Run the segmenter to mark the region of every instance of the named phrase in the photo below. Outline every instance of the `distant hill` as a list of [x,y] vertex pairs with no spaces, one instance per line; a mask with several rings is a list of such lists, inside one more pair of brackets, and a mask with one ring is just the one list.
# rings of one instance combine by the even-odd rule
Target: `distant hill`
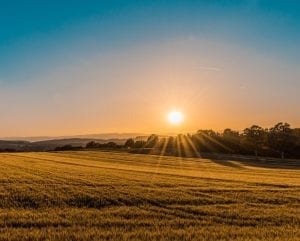
[[57,147],[59,147],[67,145],[71,145],[74,147],[80,147],[80,146],[84,147],[89,142],[94,141],[98,143],[102,144],[110,142],[114,142],[117,144],[124,144],[126,140],[127,139],[105,139],[85,138],[71,138],[69,139],[58,139],[42,141],[35,142],[31,143],[42,149],[54,149]]
[[[15,137],[3,138],[3,140],[0,140],[0,151],[10,151],[14,150],[19,151],[45,151],[54,150],[55,148],[70,145],[74,147],[84,147],[89,142],[94,141],[102,144],[110,142],[114,142],[120,145],[124,144],[128,138],[133,138],[137,141],[146,141],[149,136],[150,135],[138,133],[107,133],[105,134],[97,134],[81,135],[65,137],[66,136],[56,137],[49,137],[45,136],[33,137]],[[160,137],[166,137],[166,135],[164,136],[161,135]]]
[[103,133],[101,134],[89,134],[83,135],[63,136],[43,136],[23,137],[4,137],[0,138],[1,139],[7,141],[24,141],[35,142],[52,140],[71,139],[99,139],[103,140],[118,139],[123,139],[134,138],[138,136],[145,136],[145,134],[141,133]]
[[10,141],[0,140],[0,150],[26,150],[31,144],[30,142],[26,141]]
[[14,141],[0,140],[0,151],[9,151],[13,150],[20,151],[44,151],[53,150],[58,147],[61,147],[66,145],[70,145],[74,147],[84,147],[88,142],[93,141],[97,142],[101,144],[102,144],[110,142],[114,142],[117,144],[124,144],[126,140],[127,139],[105,139],[85,138],[71,138],[67,139],[58,139],[39,141],[34,142],[26,141]]

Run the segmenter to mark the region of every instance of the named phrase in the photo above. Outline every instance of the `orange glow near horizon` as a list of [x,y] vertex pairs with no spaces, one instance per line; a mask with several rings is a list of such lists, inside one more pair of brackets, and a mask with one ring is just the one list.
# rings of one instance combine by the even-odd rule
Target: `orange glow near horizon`
[[[293,64],[288,65],[279,59],[269,57],[229,43],[216,40],[188,39],[179,38],[160,43],[142,44],[101,55],[92,55],[84,62],[78,62],[63,66],[50,73],[42,72],[34,79],[22,82],[19,86],[0,85],[0,107],[2,115],[0,122],[0,133],[1,137],[22,136],[64,136],[106,133],[139,133],[144,134],[191,133],[201,129],[212,129],[219,132],[228,127],[240,131],[254,124],[268,128],[281,121],[290,123],[294,127],[300,127],[300,115],[296,110],[299,104],[298,82],[293,87],[282,82],[288,75],[291,80],[299,79],[299,72]],[[274,70],[280,70],[275,75]]]

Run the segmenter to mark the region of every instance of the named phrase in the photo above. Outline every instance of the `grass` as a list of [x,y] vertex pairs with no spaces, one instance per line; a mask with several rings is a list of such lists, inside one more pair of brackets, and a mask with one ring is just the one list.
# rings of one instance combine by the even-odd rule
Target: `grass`
[[270,240],[274,241],[291,240],[300,240],[300,162],[291,161],[282,165],[278,162],[241,161],[167,157],[110,152],[82,151],[83,152],[23,153],[4,153],[0,155],[0,240],[203,240]]

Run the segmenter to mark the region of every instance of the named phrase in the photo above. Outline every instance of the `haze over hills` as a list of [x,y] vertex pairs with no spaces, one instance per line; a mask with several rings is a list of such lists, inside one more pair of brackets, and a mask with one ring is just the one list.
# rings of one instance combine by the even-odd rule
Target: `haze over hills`
[[137,140],[146,140],[149,135],[140,133],[106,133],[104,134],[89,134],[85,135],[65,136],[59,136],[55,137],[47,136],[25,137],[8,137],[0,138],[0,151],[36,151],[48,151],[55,150],[55,148],[69,145],[73,147],[85,147],[87,143],[92,141],[96,142],[100,144],[104,144],[109,142],[113,142],[119,145],[123,145],[128,138],[133,138]]
[[34,142],[18,140],[0,140],[0,151],[49,151],[54,150],[59,147],[67,146],[78,147],[85,147],[87,143],[91,142],[92,141],[102,144],[110,142],[113,142],[119,145],[123,145],[125,143],[126,139],[107,139],[85,138],[69,138],[67,139],[57,139],[38,141]]
[[41,136],[21,137],[0,137],[0,140],[11,141],[21,141],[36,142],[53,140],[72,139],[100,139],[104,140],[117,139],[123,139],[134,138],[138,136],[148,136],[147,134],[141,133],[104,133],[100,134],[93,134],[79,135],[59,136]]

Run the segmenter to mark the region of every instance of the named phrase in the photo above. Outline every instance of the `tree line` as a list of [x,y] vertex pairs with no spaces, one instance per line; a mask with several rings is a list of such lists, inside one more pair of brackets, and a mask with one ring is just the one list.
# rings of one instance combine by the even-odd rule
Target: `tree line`
[[160,137],[154,134],[150,135],[146,141],[140,140],[136,141],[130,137],[123,146],[135,152],[146,153],[158,153],[162,155],[189,156],[199,156],[203,153],[237,154],[246,155],[262,156],[286,158],[300,158],[300,128],[291,128],[290,124],[281,122],[270,128],[263,128],[257,125],[253,125],[250,127],[245,129],[241,132],[227,128],[222,132],[218,132],[211,130],[199,130],[193,134],[180,134],[176,136],[164,137]]
[[[115,142],[99,143],[95,141],[91,141],[84,146],[78,146],[66,145],[57,147],[53,149],[46,149],[46,151],[62,151],[75,150],[98,149],[103,149],[124,150],[135,153],[156,154],[163,155],[184,156],[202,156],[207,153],[220,154],[233,154],[270,157],[291,158],[300,159],[300,128],[293,128],[287,123],[281,122],[270,128],[263,128],[257,125],[253,125],[245,129],[241,132],[234,130],[228,128],[221,132],[217,132],[211,129],[199,130],[195,133],[191,134],[180,134],[176,136],[170,136],[164,137],[153,134],[144,140],[132,138],[126,140],[125,144],[116,144]],[[22,144],[19,149],[10,148],[6,148],[0,151],[1,152],[30,151],[35,151],[34,146]]]

